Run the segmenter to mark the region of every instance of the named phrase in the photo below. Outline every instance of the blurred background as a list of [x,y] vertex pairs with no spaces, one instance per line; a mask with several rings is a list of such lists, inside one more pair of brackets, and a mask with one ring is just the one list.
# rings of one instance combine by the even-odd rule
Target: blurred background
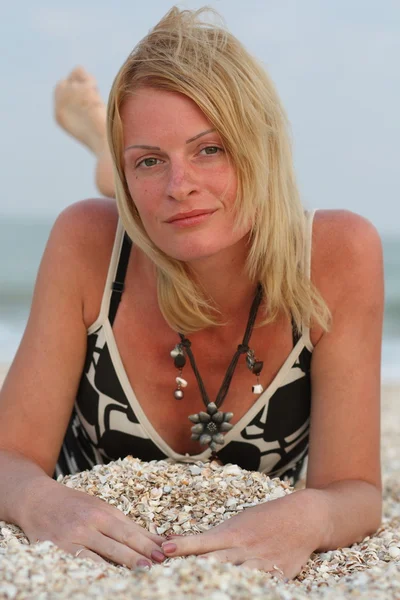
[[[304,204],[309,208],[345,208],[363,215],[373,222],[382,236],[385,258],[386,304],[382,372],[384,382],[400,382],[400,185],[399,181],[400,99],[400,1],[393,0],[336,0],[330,3],[323,0],[209,0],[208,4],[221,13],[230,29],[264,64],[275,82],[291,121],[297,174]],[[94,184],[94,159],[86,149],[59,129],[53,118],[53,90],[57,81],[65,77],[74,66],[81,64],[97,78],[99,88],[105,101],[117,70],[133,47],[173,4],[170,0],[155,0],[147,3],[123,0],[71,0],[62,2],[55,0],[18,0],[2,4],[0,28],[0,71],[2,87],[0,106],[2,141],[0,145],[1,173],[0,215],[0,363],[8,364],[14,356],[26,322],[37,269],[53,220],[64,207],[86,197],[98,196]],[[179,2],[180,7],[198,8],[204,4],[200,1]]]

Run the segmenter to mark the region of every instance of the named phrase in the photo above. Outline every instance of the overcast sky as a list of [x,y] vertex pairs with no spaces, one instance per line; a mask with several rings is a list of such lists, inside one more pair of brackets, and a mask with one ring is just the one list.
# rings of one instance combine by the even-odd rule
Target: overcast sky
[[[207,3],[220,11],[231,31],[264,63],[276,84],[292,124],[296,167],[303,200],[306,206],[319,208],[340,207],[351,209],[371,219],[382,233],[400,233],[400,108],[400,0],[212,0]],[[137,1],[129,0],[12,0],[2,3],[0,27],[0,70],[2,89],[0,96],[1,133],[1,180],[0,215],[22,215],[55,216],[67,205],[79,199],[96,195],[93,179],[94,160],[87,150],[62,132],[52,120],[52,96],[55,83],[79,63],[97,77],[101,94],[106,99],[114,76],[131,49],[173,4],[168,0]],[[178,5],[193,8],[202,7],[203,1],[185,1]]]

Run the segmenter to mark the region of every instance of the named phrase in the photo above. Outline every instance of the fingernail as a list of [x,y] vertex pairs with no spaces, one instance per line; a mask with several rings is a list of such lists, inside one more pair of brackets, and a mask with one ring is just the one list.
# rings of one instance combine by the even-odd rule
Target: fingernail
[[177,547],[175,544],[171,543],[167,542],[169,543],[163,543],[162,546],[161,545],[163,551],[167,554],[168,554],[172,553],[176,551]]
[[150,568],[152,566],[150,561],[149,561],[145,559],[139,559],[137,562],[137,566],[142,567],[148,567]]
[[166,556],[161,552],[157,550],[153,550],[151,554],[151,557],[155,560],[159,562],[161,562],[165,560]]

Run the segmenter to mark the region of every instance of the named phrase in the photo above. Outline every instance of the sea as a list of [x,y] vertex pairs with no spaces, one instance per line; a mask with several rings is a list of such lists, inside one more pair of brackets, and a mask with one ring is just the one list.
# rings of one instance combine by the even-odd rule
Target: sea
[[[18,347],[28,318],[33,289],[40,260],[54,220],[53,218],[4,217],[0,215],[0,365],[7,365],[11,363]],[[387,383],[400,383],[400,235],[383,237],[385,272],[385,312],[382,357],[382,382]]]

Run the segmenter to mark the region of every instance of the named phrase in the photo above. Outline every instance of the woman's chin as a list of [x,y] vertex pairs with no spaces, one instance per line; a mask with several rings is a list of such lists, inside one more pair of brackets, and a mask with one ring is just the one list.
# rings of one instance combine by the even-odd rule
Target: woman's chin
[[196,249],[193,248],[189,249],[176,248],[172,249],[168,248],[163,250],[166,255],[173,259],[177,260],[181,262],[190,263],[196,263],[196,262],[208,259],[216,255],[221,249],[212,249],[208,248]]
[[234,260],[237,258],[241,259],[247,246],[247,237],[248,231],[241,232],[239,231],[233,233],[231,228],[227,231],[203,231],[198,234],[163,237],[156,236],[152,237],[154,244],[167,256],[178,261],[194,264],[219,257]]

